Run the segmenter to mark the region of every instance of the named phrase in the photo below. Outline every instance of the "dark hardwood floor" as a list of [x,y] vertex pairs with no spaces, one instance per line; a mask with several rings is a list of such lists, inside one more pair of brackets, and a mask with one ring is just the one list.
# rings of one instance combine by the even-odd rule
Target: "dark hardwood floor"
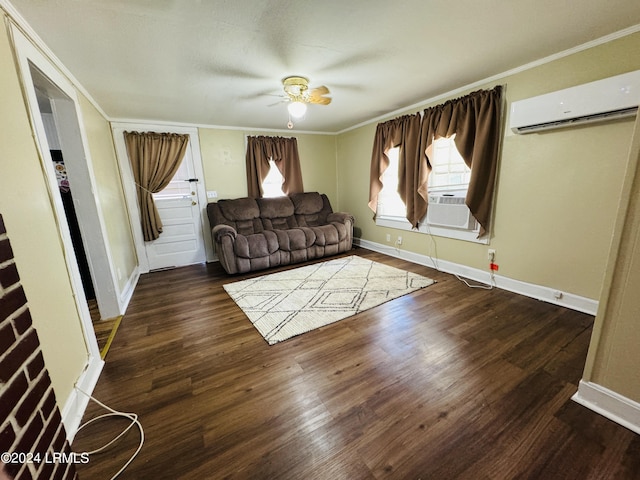
[[[194,266],[143,275],[121,325],[94,395],[115,409],[138,413],[147,437],[141,453],[119,479],[511,479],[640,479],[640,436],[571,401],[584,367],[593,317],[500,290],[470,289],[451,275],[358,248],[353,253],[436,279],[436,284],[334,324],[269,347],[224,290],[222,284],[251,276],[228,277],[218,264]],[[82,480],[109,479],[138,446],[135,428],[117,445],[78,468]],[[72,447],[78,453],[108,442],[125,421],[104,420],[79,433]],[[85,418],[94,417],[101,410],[92,404]]]

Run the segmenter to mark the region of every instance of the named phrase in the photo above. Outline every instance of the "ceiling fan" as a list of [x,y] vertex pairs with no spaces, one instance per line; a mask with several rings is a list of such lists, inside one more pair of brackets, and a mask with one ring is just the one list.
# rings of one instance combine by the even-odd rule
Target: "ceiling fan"
[[[309,88],[309,82],[308,78],[300,76],[289,76],[282,80],[284,90],[286,97],[289,102],[288,109],[290,117],[298,118],[302,118],[306,112],[307,104],[313,104],[326,105],[330,104],[332,99],[326,95],[330,94],[330,90],[325,85],[313,88]],[[293,128],[293,124],[290,119],[288,124],[288,128]]]

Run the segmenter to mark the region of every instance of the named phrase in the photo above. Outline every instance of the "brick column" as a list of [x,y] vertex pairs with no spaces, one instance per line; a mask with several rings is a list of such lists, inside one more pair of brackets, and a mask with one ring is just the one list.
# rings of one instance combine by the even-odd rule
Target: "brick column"
[[67,459],[73,459],[48,373],[45,365],[36,331],[33,326],[24,290],[21,285],[10,242],[0,214],[0,453],[8,452],[17,461],[6,464],[5,457],[0,464],[0,478],[62,480],[77,479],[75,464]]

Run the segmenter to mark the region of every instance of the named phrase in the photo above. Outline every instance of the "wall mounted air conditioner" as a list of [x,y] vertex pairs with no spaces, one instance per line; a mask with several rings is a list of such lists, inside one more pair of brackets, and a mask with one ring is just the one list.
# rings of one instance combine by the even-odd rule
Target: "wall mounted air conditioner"
[[624,74],[546,94],[522,100],[512,102],[510,110],[510,127],[514,132],[522,134],[598,121],[635,115],[640,104],[640,70]]
[[431,226],[451,228],[474,231],[478,229],[478,224],[465,203],[466,191],[457,191],[453,192],[434,193],[428,195],[428,205],[426,223]]

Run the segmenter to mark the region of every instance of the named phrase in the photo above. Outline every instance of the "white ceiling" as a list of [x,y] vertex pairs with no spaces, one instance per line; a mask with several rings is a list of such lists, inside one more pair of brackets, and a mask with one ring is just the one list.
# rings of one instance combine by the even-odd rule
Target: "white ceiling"
[[294,74],[310,77],[311,86],[325,84],[331,89],[333,101],[329,106],[311,105],[304,119],[295,124],[296,131],[337,132],[382,115],[624,29],[640,23],[640,0],[398,0],[320,0],[9,0],[16,9],[111,118],[149,120],[248,128],[285,129],[288,117],[285,103],[278,103],[282,77]]

